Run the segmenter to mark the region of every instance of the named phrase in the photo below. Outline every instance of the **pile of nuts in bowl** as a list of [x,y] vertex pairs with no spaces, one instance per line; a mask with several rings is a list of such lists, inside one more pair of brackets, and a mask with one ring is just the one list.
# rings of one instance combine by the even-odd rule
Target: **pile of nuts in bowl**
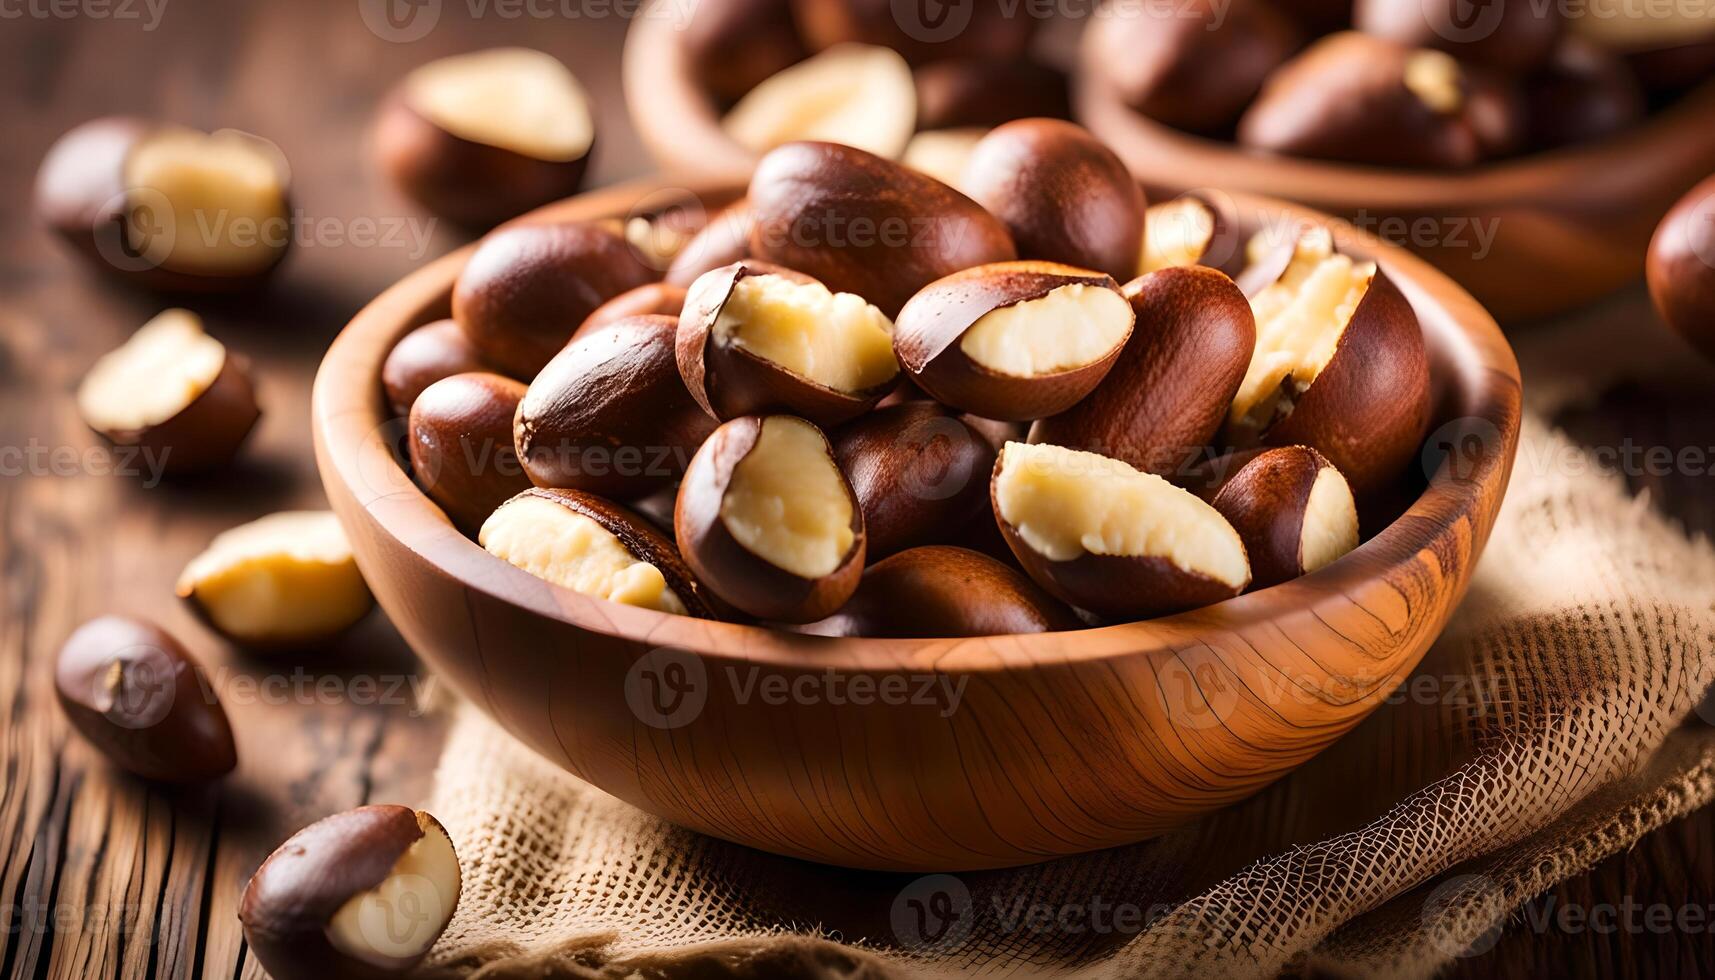
[[1452,169],[1604,139],[1639,124],[1651,107],[1666,104],[1715,75],[1715,22],[1704,16],[1606,0],[1575,4],[1496,2],[1472,6],[1462,0],[1358,0],[1353,4],[1308,0],[1162,3],[1157,0],[1106,0],[1086,28],[1084,62],[1135,112],[1183,132],[1232,140],[1249,149],[1290,156],[1424,170]]
[[963,636],[1064,629],[1164,615],[1213,603],[1318,569],[1359,544],[1358,503],[1399,485],[1430,421],[1430,374],[1423,336],[1411,306],[1377,265],[1339,253],[1327,227],[1274,228],[1237,243],[1234,218],[1207,196],[1149,206],[1113,153],[1075,124],[1032,118],[999,126],[976,144],[958,190],[907,167],[844,144],[794,141],[768,152],[752,175],[739,224],[716,218],[679,250],[663,280],[615,221],[523,223],[498,228],[478,245],[454,286],[451,318],[409,332],[387,357],[381,380],[391,406],[409,414],[409,458],[416,480],[457,526],[496,556],[561,587],[633,606],[832,635]]

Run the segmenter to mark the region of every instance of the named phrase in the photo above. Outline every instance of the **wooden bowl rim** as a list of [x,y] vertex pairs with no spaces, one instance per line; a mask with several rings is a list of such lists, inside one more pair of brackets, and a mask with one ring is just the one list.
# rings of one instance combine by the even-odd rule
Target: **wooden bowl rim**
[[[763,663],[814,669],[890,669],[905,666],[997,671],[1170,649],[1216,629],[1236,631],[1307,610],[1327,594],[1351,594],[1401,566],[1416,565],[1462,523],[1480,538],[1501,498],[1518,443],[1521,376],[1513,353],[1495,320],[1454,282],[1408,252],[1308,208],[1251,195],[1233,194],[1241,221],[1288,219],[1331,226],[1341,249],[1377,261],[1416,307],[1432,347],[1450,350],[1448,377],[1433,379],[1446,389],[1437,418],[1467,419],[1481,431],[1481,454],[1461,476],[1450,476],[1444,466],[1403,514],[1348,555],[1308,576],[1209,606],[1163,618],[1066,632],[951,639],[821,638],[789,633],[763,627],[676,616],[588,597],[546,582],[491,555],[460,533],[403,470],[393,448],[400,427],[387,408],[379,380],[381,363],[397,339],[413,327],[443,317],[456,275],[476,245],[468,245],[408,275],[365,307],[332,342],[317,374],[312,395],[312,424],[325,479],[341,479],[381,531],[464,587],[579,629],[746,664]],[[688,192],[715,203],[741,195],[743,186],[714,180],[678,187],[654,177],[575,197],[518,219],[528,222],[592,219],[626,214],[641,200]]]
[[1690,145],[1715,147],[1715,127],[1707,122],[1715,110],[1715,82],[1711,82],[1648,114],[1641,123],[1602,141],[1503,159],[1462,170],[1438,171],[1372,166],[1270,154],[1241,147],[1234,142],[1189,134],[1153,120],[1126,106],[1089,56],[1082,56],[1073,71],[1074,113],[1078,121],[1116,149],[1134,174],[1147,185],[1179,190],[1195,187],[1188,174],[1226,189],[1247,190],[1265,188],[1270,196],[1307,202],[1336,211],[1372,211],[1379,220],[1391,212],[1518,207],[1534,200],[1574,205],[1581,200],[1605,200],[1611,196],[1604,188],[1646,186],[1681,170]]

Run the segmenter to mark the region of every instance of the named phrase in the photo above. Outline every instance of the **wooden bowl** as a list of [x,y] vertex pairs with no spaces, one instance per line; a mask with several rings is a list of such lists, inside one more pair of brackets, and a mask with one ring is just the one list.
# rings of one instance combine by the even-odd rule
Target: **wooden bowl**
[[[1464,593],[1507,483],[1519,431],[1520,381],[1515,358],[1494,322],[1473,299],[1419,258],[1338,225],[1341,247],[1378,260],[1419,311],[1439,392],[1432,459],[1453,448],[1452,462],[1420,481],[1406,512],[1343,559],[1307,577],[1179,616],[1069,633],[948,640],[827,639],[670,615],[596,600],[548,584],[492,556],[458,532],[399,465],[400,424],[387,411],[378,376],[387,350],[412,327],[444,316],[468,247],[411,274],[363,310],[332,344],[314,384],[313,423],[319,470],[372,590],[406,640],[468,698],[553,763],[635,805],[689,828],[777,853],[859,868],[955,870],[1010,866],[1137,841],[1251,794],[1330,744],[1379,704],[1416,665]],[[661,187],[648,181],[577,197],[523,219],[591,219],[625,214]],[[1234,198],[1242,225],[1284,218],[1323,223],[1313,212],[1242,195]],[[742,193],[739,185],[690,187],[712,208]]]
[[[1641,278],[1648,242],[1658,221],[1684,192],[1715,170],[1715,83],[1709,84],[1612,140],[1503,161],[1464,172],[1415,172],[1261,154],[1225,142],[1186,134],[1148,119],[1123,104],[1110,85],[1085,59],[1074,85],[1075,116],[1112,147],[1151,193],[1151,200],[1202,186],[1273,195],[1345,218],[1390,241],[1407,244],[1461,284],[1504,323],[1570,310]],[[1487,246],[1478,238],[1478,228],[1494,237]]]
[[748,177],[759,155],[730,138],[722,128],[719,107],[692,77],[680,38],[680,25],[672,13],[673,3],[656,3],[634,18],[627,33],[621,65],[623,89],[632,125],[657,165],[665,171],[741,180]]

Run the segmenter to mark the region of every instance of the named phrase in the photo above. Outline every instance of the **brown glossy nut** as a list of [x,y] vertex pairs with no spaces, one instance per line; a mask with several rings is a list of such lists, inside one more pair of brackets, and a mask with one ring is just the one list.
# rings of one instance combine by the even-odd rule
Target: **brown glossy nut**
[[198,665],[176,639],[152,623],[123,616],[104,616],[81,625],[60,647],[55,666],[55,693],[72,726],[116,765],[145,779],[178,783],[212,779],[230,771],[236,766],[236,750],[227,717]]
[[594,120],[581,85],[559,60],[542,52],[524,48],[499,48],[440,59],[418,67],[385,99],[376,125],[375,150],[381,168],[405,194],[441,218],[472,227],[487,227],[578,191],[596,138]]
[[903,551],[869,567],[852,598],[835,615],[801,628],[807,634],[842,637],[934,638],[1025,634],[1078,629],[1083,625],[1072,612],[1019,571],[978,552],[952,546],[924,546]]
[[996,453],[987,436],[963,417],[956,416],[932,401],[916,401],[882,408],[849,423],[831,434],[835,458],[858,500],[863,515],[869,560],[876,560],[916,545],[947,540],[987,505],[987,483]]
[[1000,530],[1025,571],[1043,588],[1070,604],[1114,620],[1146,618],[1210,604],[1240,594],[1250,582],[1249,564],[1239,535],[1212,506],[1161,478],[1100,455],[1048,445],[1009,443],[1000,452],[990,490]]
[[812,51],[852,42],[888,47],[899,52],[914,65],[951,57],[975,56],[1014,59],[1022,57],[1040,20],[1024,7],[999,0],[978,0],[959,4],[953,12],[897,3],[892,0],[793,0],[795,20]]
[[750,257],[750,239],[755,223],[755,216],[747,200],[741,199],[717,212],[702,229],[697,232],[673,259],[665,274],[665,283],[686,288],[704,273]]
[[1070,118],[1069,81],[1064,71],[1030,60],[970,57],[945,59],[920,66],[914,72],[917,103],[916,123],[918,130],[933,130],[992,127],[1012,120],[1031,117]]
[[894,353],[913,382],[940,402],[989,419],[1029,420],[1063,412],[1093,390],[1110,370],[1133,329],[1134,315],[1114,281],[1106,275],[1048,262],[1004,262],[967,269],[929,284],[906,304],[894,325]]
[[98,359],[77,389],[79,415],[93,431],[115,445],[139,447],[146,464],[168,474],[201,471],[224,465],[235,455],[261,416],[247,362],[204,333],[199,317],[184,309],[169,309],[145,324],[122,346]]
[[995,128],[975,146],[959,186],[1008,227],[1021,258],[1058,262],[1106,273],[1121,281],[1136,273],[1143,242],[1145,200],[1140,188],[1117,157],[1091,134],[1073,123],[1049,119],[1023,119]]
[[886,48],[852,44],[827,49],[772,76],[747,93],[722,120],[722,128],[735,143],[759,153],[798,140],[833,140],[893,159],[901,153],[915,128],[916,96],[910,68],[898,53]]
[[1523,83],[1525,141],[1532,150],[1545,150],[1604,139],[1638,124],[1646,112],[1645,96],[1633,72],[1618,57],[1579,37],[1568,37],[1556,50],[1549,65]]
[[1481,145],[1467,115],[1468,85],[1459,64],[1444,52],[1411,48],[1354,31],[1326,36],[1275,72],[1238,124],[1238,141],[1245,146],[1287,155],[1387,166],[1443,169],[1470,166],[1482,157]]
[[708,599],[670,539],[639,514],[597,496],[574,490],[533,488],[505,501],[482,525],[478,540],[490,553],[542,579],[580,593],[615,602],[669,613],[709,618],[713,615]]
[[1256,341],[1255,320],[1245,296],[1225,273],[1201,267],[1167,268],[1128,283],[1123,290],[1135,315],[1137,324],[1112,370],[1091,394],[1063,413],[1035,422],[1029,441],[1086,450],[1123,461],[1144,472],[1167,476],[1195,458],[1218,434],[1249,365]]
[[406,417],[418,395],[431,384],[451,375],[489,370],[462,330],[449,318],[416,328],[399,340],[390,351],[383,363],[381,373],[382,385],[390,408],[397,417]]
[[518,460],[513,441],[513,418],[527,388],[523,383],[488,372],[458,374],[431,384],[415,401],[409,413],[409,454],[413,473],[426,494],[462,529],[474,532],[501,503],[533,485]]
[[1002,223],[971,199],[932,178],[866,152],[834,143],[792,143],[775,149],[761,159],[752,177],[748,198],[756,216],[750,244],[750,255],[809,275],[836,292],[856,293],[891,317],[923,286],[951,273],[977,265],[1016,258],[1012,240]]
[[1109,0],[1097,10],[1085,36],[1086,61],[1099,67],[1124,103],[1136,111],[1172,127],[1195,133],[1217,133],[1227,129],[1256,95],[1268,75],[1290,57],[1303,41],[1298,28],[1266,2],[1199,0],[1168,4],[1152,0]]
[[694,5],[678,36],[692,79],[719,102],[731,104],[764,80],[808,56],[792,19],[790,0],[702,0]]
[[691,454],[715,427],[715,420],[699,407],[682,382],[673,347],[678,322],[668,316],[642,315],[621,320],[569,344],[536,376],[519,406],[514,425],[514,442],[526,472],[537,486],[570,488],[623,499],[644,495],[673,482],[683,473]]
[[396,805],[371,805],[329,816],[299,831],[275,850],[250,879],[241,898],[238,914],[248,946],[274,980],[370,980],[405,975],[424,958],[451,920],[460,897],[462,878],[456,851],[444,827],[428,813]]
[[1311,448],[1296,446],[1267,449],[1238,470],[1214,497],[1211,505],[1229,521],[1242,539],[1253,570],[1253,588],[1265,588],[1317,570],[1356,548],[1359,540],[1358,515],[1352,491],[1339,470]]
[[1361,497],[1386,485],[1417,455],[1431,415],[1428,358],[1416,314],[1391,280],[1371,262],[1358,261],[1334,252],[1328,230],[1318,227],[1300,238],[1284,274],[1250,298],[1257,329],[1256,351],[1228,413],[1225,437],[1231,447],[1299,444],[1317,449],[1340,469]]
[[713,594],[743,612],[770,621],[803,623],[827,617],[845,603],[857,587],[865,561],[866,545],[862,510],[820,430],[799,418],[746,416],[721,425],[698,451],[682,482],[674,516],[678,549],[700,582]]
[[276,268],[291,246],[289,169],[277,146],[261,138],[231,129],[208,133],[132,117],[106,117],[86,123],[61,136],[44,158],[35,185],[35,207],[39,218],[98,269],[147,288],[179,292],[236,292],[256,287]]
[[1360,31],[1410,47],[1442,50],[1469,65],[1481,66],[1516,75],[1528,74],[1546,65],[1567,25],[1565,8],[1557,4],[1534,3],[1529,0],[1493,0],[1476,6],[1463,0],[1355,0],[1354,25]]
[[833,293],[814,279],[771,264],[749,260],[709,272],[694,282],[678,322],[676,344],[677,367],[688,391],[704,410],[720,420],[771,412],[793,413],[825,427],[835,425],[867,412],[893,387],[898,374],[888,318],[858,295]]
[[601,223],[574,222],[568,223],[504,227],[484,238],[455,283],[452,303],[453,317],[485,361],[509,376],[530,379],[565,345],[575,330],[599,305],[630,289],[658,278],[618,229]]
[[688,291],[683,287],[664,282],[646,284],[624,292],[603,304],[588,316],[573,334],[570,343],[621,320],[640,315],[663,315],[677,318],[683,310]]
[[1658,226],[1650,243],[1646,268],[1651,296],[1660,315],[1681,337],[1715,361],[1715,176],[1702,182],[1678,202]]
[[1236,277],[1246,265],[1246,242],[1239,230],[1230,200],[1219,193],[1194,191],[1146,208],[1144,243],[1137,275],[1144,275],[1169,267],[1206,266]]
[[349,542],[333,513],[326,511],[279,512],[218,534],[204,551],[187,563],[174,590],[210,627],[238,645],[259,648],[293,648],[323,643],[356,624],[374,606],[372,597],[354,560]]

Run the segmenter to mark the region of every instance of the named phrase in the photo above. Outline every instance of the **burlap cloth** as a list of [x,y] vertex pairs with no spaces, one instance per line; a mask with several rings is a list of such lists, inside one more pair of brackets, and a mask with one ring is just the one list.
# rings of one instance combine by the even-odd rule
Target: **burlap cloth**
[[[1528,414],[1510,491],[1468,598],[1414,680],[1343,741],[1255,798],[1152,842],[1020,870],[932,877],[851,872],[780,858],[679,830],[551,767],[472,710],[459,707],[429,805],[455,839],[465,874],[461,907],[431,960],[432,971],[487,976],[1061,974],[1096,977],[1271,975],[1283,969],[1324,969],[1338,974],[1422,976],[1490,946],[1524,901],[1715,797],[1715,713],[1700,702],[1715,677],[1715,555],[1704,541],[1691,541],[1544,420],[1557,407],[1624,374],[1654,373],[1687,357],[1661,340],[1634,296],[1577,322],[1519,339]],[[912,900],[954,912],[961,925],[937,942],[910,947]],[[1630,335],[1621,358],[1604,335],[1617,328]]]

